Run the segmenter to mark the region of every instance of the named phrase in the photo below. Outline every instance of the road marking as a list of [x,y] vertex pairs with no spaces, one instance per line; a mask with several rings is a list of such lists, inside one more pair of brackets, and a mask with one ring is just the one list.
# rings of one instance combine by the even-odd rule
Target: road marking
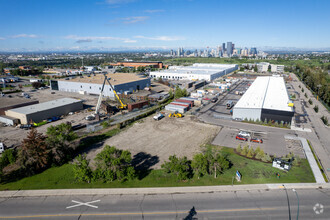
[[87,202],[85,203],[73,200],[71,201],[78,204],[66,207],[66,209],[68,209],[84,205],[87,206],[94,208],[98,208],[98,206],[90,205],[91,203],[100,202],[100,200],[90,201],[92,202]]
[[[99,213],[89,214],[85,213],[79,214],[81,213],[73,214],[66,214],[40,215],[20,216],[0,216],[0,219],[14,219],[31,218],[35,218],[56,217],[62,217],[83,216],[115,216],[136,215],[141,215],[142,213],[142,212],[128,212],[126,213]],[[247,208],[245,209],[234,209],[214,210],[200,210],[196,212],[201,213],[211,213],[230,212],[234,212],[255,211],[259,211],[276,210],[276,208]],[[163,212],[143,212],[143,214],[144,215],[157,215],[176,214],[186,214],[189,212],[187,211],[165,211]]]
[[318,203],[314,205],[316,206],[313,207],[314,212],[317,214],[322,214],[324,210],[324,206],[322,204]]

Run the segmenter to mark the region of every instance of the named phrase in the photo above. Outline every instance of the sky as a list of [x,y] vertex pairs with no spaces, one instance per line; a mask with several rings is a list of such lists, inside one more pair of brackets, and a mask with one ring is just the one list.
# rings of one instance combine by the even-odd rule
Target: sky
[[216,47],[224,42],[232,41],[236,47],[275,47],[318,48],[330,48],[330,1],[326,0],[218,0],[0,0],[0,51],[6,52],[35,51],[106,51],[116,48],[123,49],[141,49],[160,48],[164,49]]

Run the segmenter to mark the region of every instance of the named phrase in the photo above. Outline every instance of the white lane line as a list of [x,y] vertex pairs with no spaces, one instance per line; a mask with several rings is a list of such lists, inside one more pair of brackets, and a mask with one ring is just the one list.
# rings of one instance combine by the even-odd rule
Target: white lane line
[[97,200],[89,202],[86,202],[86,203],[73,200],[71,201],[78,204],[66,207],[66,209],[68,209],[84,205],[87,206],[94,208],[98,208],[98,206],[90,205],[92,203],[99,202],[102,200]]

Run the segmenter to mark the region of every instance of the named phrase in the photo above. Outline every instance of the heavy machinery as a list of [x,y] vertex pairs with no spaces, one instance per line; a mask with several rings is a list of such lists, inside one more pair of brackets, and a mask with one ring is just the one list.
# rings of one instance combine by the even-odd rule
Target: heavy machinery
[[180,113],[174,112],[176,113],[170,113],[169,115],[170,119],[172,117],[181,118],[182,116],[182,114]]
[[101,90],[96,107],[95,112],[93,114],[86,116],[85,120],[94,120],[95,118],[99,118],[100,114],[100,109],[102,101],[104,89],[106,81],[107,81],[110,87],[114,93],[115,97],[116,97],[120,104],[121,105],[117,108],[121,110],[128,108],[127,107],[127,105],[122,102],[117,93],[112,85],[109,80],[112,79],[109,77],[108,79],[106,74],[105,72],[104,77],[104,81]]

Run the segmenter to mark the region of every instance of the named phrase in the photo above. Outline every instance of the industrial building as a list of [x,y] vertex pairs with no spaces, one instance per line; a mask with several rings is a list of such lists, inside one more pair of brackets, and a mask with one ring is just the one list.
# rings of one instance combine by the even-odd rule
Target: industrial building
[[257,78],[237,103],[234,107],[233,112],[233,119],[239,119],[243,120],[245,119],[260,120],[265,121],[265,119],[274,121],[286,123],[291,123],[291,120],[294,114],[293,105],[289,98],[286,87],[283,77],[275,76],[263,76]]
[[284,65],[279,65],[271,64],[271,72],[276,73],[284,73]]
[[10,98],[5,96],[4,97],[0,97],[0,115],[5,115],[5,111],[16,108],[27,106],[30,105],[37,104],[40,102],[37,100],[33,100],[22,97],[14,97]]
[[[56,90],[70,92],[74,92],[82,94],[92,94],[99,95],[104,81],[104,74],[95,74],[97,75],[83,76],[73,78],[69,78],[57,80],[51,80],[51,89]],[[150,79],[135,74],[123,73],[110,73],[106,75],[110,80],[111,83],[115,90],[118,94],[131,93],[134,91],[141,90],[146,87],[150,87]],[[114,93],[109,85],[106,82],[104,89],[104,95],[110,98],[114,98]]]
[[161,68],[159,69],[163,68],[163,63],[158,61],[145,61],[141,62],[125,61],[121,61],[123,62],[112,63],[109,65],[116,66],[133,67],[135,68],[140,67],[146,67]]
[[150,75],[151,78],[161,78],[167,80],[202,80],[211,81],[215,79],[230,73],[238,69],[238,65],[232,64],[213,64],[201,63],[197,63],[190,66],[172,66],[167,69],[167,70],[151,72]]
[[28,124],[32,122],[38,123],[48,118],[56,116],[60,116],[66,114],[70,112],[78,111],[83,109],[83,105],[82,100],[79,100],[71,98],[63,98],[38,104],[12,109],[5,112],[6,116],[19,119],[21,124]]

